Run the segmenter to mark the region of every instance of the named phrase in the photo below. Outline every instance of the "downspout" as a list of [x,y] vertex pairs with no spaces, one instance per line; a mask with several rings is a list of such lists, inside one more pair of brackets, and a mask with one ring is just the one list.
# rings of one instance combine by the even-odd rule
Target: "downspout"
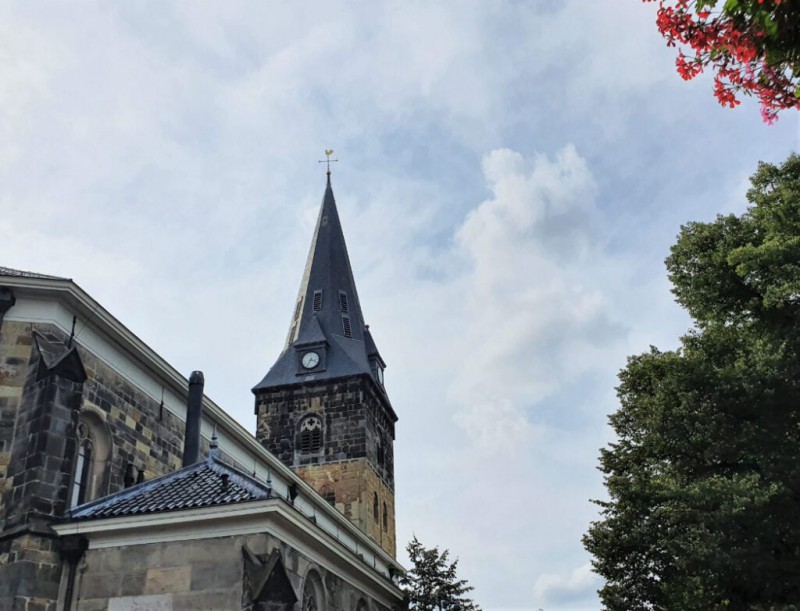
[[184,467],[190,466],[198,462],[200,451],[200,439],[203,405],[203,399],[204,377],[202,371],[193,371],[190,377],[189,384],[189,393],[187,406],[184,442],[184,449],[182,465]]
[[67,581],[64,602],[63,611],[70,611],[72,607],[72,602],[74,595],[77,566],[88,547],[88,539],[82,535],[67,535],[61,538],[61,557],[66,561],[68,566]]

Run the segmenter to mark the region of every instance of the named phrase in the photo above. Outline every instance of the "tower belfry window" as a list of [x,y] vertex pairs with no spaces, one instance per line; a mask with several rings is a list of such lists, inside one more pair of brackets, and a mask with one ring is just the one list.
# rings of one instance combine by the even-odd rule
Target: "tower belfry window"
[[322,290],[315,290],[313,296],[313,311],[320,311],[322,308]]
[[300,438],[299,448],[302,453],[307,454],[319,452],[322,446],[322,423],[319,417],[313,416],[309,416],[302,421],[299,428]]
[[352,330],[351,326],[350,317],[342,315],[343,332],[345,337],[352,337]]
[[344,291],[339,291],[339,300],[340,308],[341,312],[345,313],[349,312],[348,300],[347,295]]

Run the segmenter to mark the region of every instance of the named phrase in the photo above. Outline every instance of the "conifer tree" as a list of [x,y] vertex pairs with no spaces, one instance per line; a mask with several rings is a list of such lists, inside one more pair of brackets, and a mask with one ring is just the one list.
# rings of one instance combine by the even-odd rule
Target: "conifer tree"
[[481,611],[479,606],[465,595],[475,589],[465,580],[457,578],[458,559],[449,562],[449,550],[439,551],[438,547],[426,549],[415,536],[406,547],[412,566],[404,578],[403,583],[409,598],[409,611]]

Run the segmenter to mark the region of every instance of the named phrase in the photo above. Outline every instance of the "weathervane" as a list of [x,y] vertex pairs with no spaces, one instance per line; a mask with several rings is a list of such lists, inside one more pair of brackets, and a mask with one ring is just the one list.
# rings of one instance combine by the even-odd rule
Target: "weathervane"
[[321,160],[317,163],[327,163],[327,176],[329,177],[331,176],[330,163],[333,162],[338,162],[338,159],[331,159],[332,154],[333,156],[334,150],[332,149],[325,149],[326,160]]

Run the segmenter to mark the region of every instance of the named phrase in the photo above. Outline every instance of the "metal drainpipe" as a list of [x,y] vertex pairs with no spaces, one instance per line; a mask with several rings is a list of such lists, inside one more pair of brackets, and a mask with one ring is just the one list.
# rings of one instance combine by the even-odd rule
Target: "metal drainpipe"
[[75,582],[77,566],[88,546],[88,539],[81,535],[68,535],[61,538],[61,547],[60,552],[62,557],[68,564],[68,572],[63,611],[70,611],[72,606],[75,588]]
[[192,465],[198,462],[200,451],[200,439],[203,405],[203,399],[204,377],[202,371],[193,371],[190,377],[189,384],[189,393],[187,405],[182,466],[185,467]]

